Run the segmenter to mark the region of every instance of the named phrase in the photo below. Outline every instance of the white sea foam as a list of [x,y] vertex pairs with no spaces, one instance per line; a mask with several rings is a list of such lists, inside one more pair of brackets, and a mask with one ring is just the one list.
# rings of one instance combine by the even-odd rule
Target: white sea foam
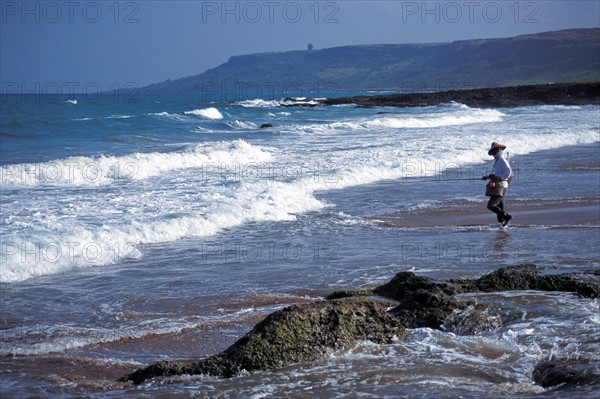
[[67,100],[64,102],[70,104],[74,105],[77,105],[78,103],[79,102],[75,99],[70,99],[72,100]]
[[411,128],[434,128],[448,126],[456,126],[479,123],[500,122],[504,114],[496,110],[470,110],[468,113],[455,115],[427,116],[423,118],[407,117],[401,118],[387,117],[375,119],[366,123],[367,127]]
[[[293,220],[299,214],[325,207],[307,188],[295,184],[265,181],[258,184],[242,183],[228,194],[205,194],[187,198],[188,203],[182,203],[186,196],[180,193],[158,192],[153,195],[141,195],[133,191],[126,196],[97,204],[83,202],[61,212],[79,216],[57,218],[38,213],[26,224],[17,217],[18,209],[14,210],[15,215],[7,215],[8,221],[16,231],[3,237],[2,250],[3,265],[0,271],[0,282],[6,283],[25,280],[33,277],[64,272],[75,269],[118,263],[127,259],[141,256],[141,245],[173,241],[186,237],[205,237],[250,222]],[[101,217],[103,221],[102,225],[86,223],[87,219]],[[29,232],[24,234],[19,225]],[[134,204],[142,209],[131,208]],[[40,207],[51,206],[40,203]],[[202,205],[195,204],[201,199]],[[35,232],[29,231],[35,226]]]
[[210,108],[197,109],[189,111],[185,111],[184,114],[187,115],[199,116],[214,120],[223,119],[223,115],[222,114],[218,109],[213,107],[208,107]]
[[[317,198],[317,192],[368,184],[382,180],[436,175],[449,168],[489,161],[486,152],[490,141],[506,142],[513,154],[525,154],[540,150],[598,141],[598,132],[563,120],[565,116],[558,116],[553,129],[539,130],[539,119],[523,120],[522,114],[489,110],[475,110],[459,105],[440,109],[391,118],[406,126],[419,126],[401,134],[387,123],[389,116],[358,119],[290,127],[299,135],[283,135],[273,148],[253,145],[241,140],[188,146],[172,152],[137,153],[110,157],[72,157],[50,162],[31,164],[3,165],[0,169],[3,190],[10,190],[14,202],[3,204],[3,226],[1,282],[21,281],[32,277],[59,273],[74,269],[116,263],[141,256],[144,244],[169,242],[188,237],[206,237],[247,223],[292,220],[299,214],[322,209],[328,205]],[[497,120],[481,129],[472,125]],[[310,130],[328,135],[302,135]],[[582,109],[591,121],[594,115]],[[262,170],[254,165],[271,165]]]

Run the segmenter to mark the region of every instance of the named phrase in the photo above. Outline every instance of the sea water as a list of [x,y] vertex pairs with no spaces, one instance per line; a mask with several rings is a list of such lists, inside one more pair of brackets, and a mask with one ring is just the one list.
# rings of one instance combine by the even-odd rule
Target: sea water
[[[555,395],[534,384],[530,374],[537,362],[553,357],[600,356],[598,302],[558,293],[496,294],[478,299],[497,301],[522,313],[522,321],[469,337],[417,328],[407,342],[384,346],[364,342],[321,361],[227,380],[187,376],[127,389],[115,382],[121,374],[158,360],[192,360],[224,350],[268,313],[290,304],[316,300],[336,289],[368,287],[388,281],[397,271],[410,270],[433,278],[474,277],[513,263],[537,263],[567,272],[599,268],[600,225],[546,222],[497,230],[491,212],[489,224],[423,227],[387,227],[378,221],[387,214],[435,211],[459,212],[486,207],[481,176],[490,173],[489,145],[493,140],[506,144],[516,175],[507,203],[573,204],[599,200],[600,178],[598,164],[600,106],[542,106],[507,109],[476,109],[455,103],[423,108],[357,108],[353,106],[313,107],[310,100],[271,100],[208,101],[200,96],[179,94],[118,97],[51,99],[35,96],[7,96],[2,99],[0,162],[1,194],[1,363],[2,395],[13,397],[172,397],[325,397],[457,397]],[[594,395],[584,387],[573,396]]]

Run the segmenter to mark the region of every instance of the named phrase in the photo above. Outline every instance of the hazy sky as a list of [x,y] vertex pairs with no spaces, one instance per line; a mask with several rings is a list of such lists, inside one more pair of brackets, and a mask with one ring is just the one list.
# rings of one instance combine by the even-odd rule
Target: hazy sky
[[306,49],[309,42],[317,49],[352,44],[439,42],[476,38],[504,37],[552,30],[600,26],[600,2],[596,0],[572,1],[545,0],[541,1],[402,1],[398,0],[380,1],[272,1],[268,0],[248,1],[112,1],[59,0],[55,1],[1,1],[0,42],[0,77],[2,89],[19,87],[24,92],[54,86],[70,92],[91,84],[105,91],[133,83],[139,87],[152,83],[197,74],[227,61],[230,56],[249,53]]

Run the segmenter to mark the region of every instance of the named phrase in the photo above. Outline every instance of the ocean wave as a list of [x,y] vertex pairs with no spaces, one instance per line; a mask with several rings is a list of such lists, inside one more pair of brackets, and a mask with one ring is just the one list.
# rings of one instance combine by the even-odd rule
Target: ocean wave
[[185,111],[184,114],[187,115],[199,116],[214,120],[223,119],[223,115],[222,114],[218,109],[213,107],[208,107],[210,108],[197,109],[189,111]]
[[[298,132],[302,129],[321,129],[328,137],[282,137],[283,143],[274,143],[275,149],[253,145],[242,140],[186,146],[170,152],[137,153],[110,157],[75,157],[35,164],[4,165],[0,169],[3,189],[17,189],[10,193],[13,202],[3,207],[3,263],[0,273],[0,282],[12,282],[82,268],[119,263],[126,259],[142,256],[143,245],[169,242],[190,237],[207,237],[248,223],[293,220],[299,215],[326,208],[328,204],[318,198],[317,193],[373,183],[378,181],[438,175],[448,168],[488,162],[487,147],[492,140],[507,143],[512,154],[526,154],[536,151],[598,141],[598,132],[567,121],[553,129],[529,129],[519,114],[512,111],[481,110],[455,105],[451,112],[445,107],[417,112],[407,112],[407,116],[372,116],[334,122],[286,127]],[[413,122],[418,119],[424,127],[477,123],[497,119],[503,120],[501,124],[493,123],[481,130],[479,126],[433,130],[415,129],[402,134],[381,122],[391,119]],[[207,164],[215,165],[208,179],[202,168]],[[265,175],[257,168],[239,169],[251,163],[264,167]],[[37,249],[40,256],[29,255],[29,249]],[[538,126],[541,119],[526,122]],[[225,164],[225,173],[216,169]],[[92,186],[109,185],[98,190]],[[157,176],[151,182],[142,180]],[[46,186],[60,186],[54,190]]]
[[[186,173],[172,174],[168,180],[141,186],[136,184],[110,202],[98,199],[104,194],[95,190],[77,191],[62,200],[58,215],[47,211],[57,202],[48,196],[48,204],[38,201],[30,216],[23,214],[22,206],[5,206],[3,210],[7,227],[3,235],[3,265],[0,271],[0,282],[8,283],[26,280],[38,276],[62,273],[73,270],[117,263],[142,256],[143,245],[170,242],[184,238],[213,236],[224,230],[255,222],[274,222],[295,220],[298,215],[327,208],[328,204],[318,199],[316,192],[342,189],[381,181],[441,174],[445,168],[489,161],[484,147],[481,152],[473,150],[496,139],[510,144],[515,153],[523,154],[571,145],[597,142],[597,132],[582,128],[545,134],[508,131],[500,133],[491,131],[475,135],[447,134],[442,142],[426,134],[422,140],[405,141],[402,146],[370,147],[328,153],[328,163],[318,165],[318,170],[302,170],[296,174],[292,173],[302,164],[295,164],[287,158],[273,164],[274,154],[264,148],[253,146],[243,141],[227,142],[185,147],[171,153],[134,154],[116,159],[122,163],[134,158],[140,167],[138,179],[179,169],[200,167],[207,162],[226,165],[225,175],[217,170],[214,179],[204,179],[192,168]],[[260,169],[236,170],[236,164],[253,163],[270,162],[264,166],[265,176],[261,176]],[[102,224],[86,223],[87,220],[101,220]],[[5,178],[15,173],[3,170]],[[38,256],[31,255],[32,249],[37,249]],[[277,174],[283,171],[288,172],[283,177]],[[231,173],[237,175],[229,179]]]
[[452,109],[448,111],[435,113],[431,112],[418,116],[390,116],[389,114],[379,115],[374,118],[354,120],[352,121],[339,121],[322,124],[297,125],[292,127],[292,131],[321,134],[329,134],[334,131],[361,130],[384,129],[425,129],[456,126],[460,126],[473,124],[501,122],[506,115],[500,111],[484,109],[473,109],[460,104],[456,104],[451,107]]
[[319,101],[325,99],[323,98],[310,99],[305,97],[286,97],[285,99],[279,100],[274,100],[254,99],[239,101],[234,104],[246,108],[275,108],[285,106],[312,106],[319,105]]
[[162,119],[165,119],[179,122],[191,120],[192,118],[191,116],[183,115],[185,114],[171,113],[167,112],[163,111],[164,112],[153,113],[149,113],[145,115],[159,117]]
[[[534,152],[573,145],[591,144],[598,141],[598,133],[584,127],[577,128],[556,131],[551,133],[535,134],[525,131],[504,130],[499,132],[492,129],[475,134],[468,135],[457,133],[445,134],[443,140],[416,132],[414,138],[397,146],[367,146],[352,148],[341,148],[335,151],[329,151],[328,162],[323,165],[329,168],[326,178],[317,179],[309,183],[314,191],[323,190],[341,189],[374,183],[379,181],[412,178],[422,178],[445,174],[450,180],[466,170],[451,171],[453,169],[489,162],[486,145],[494,140],[509,144],[510,155],[526,155]],[[366,128],[364,122],[337,122],[324,126],[311,126],[312,131],[328,132],[329,137],[334,130],[346,136],[349,126],[363,131],[367,134],[372,134],[373,140],[378,140],[383,133],[379,130],[375,132]],[[492,112],[483,117],[497,117]],[[481,147],[481,151],[473,150]],[[384,128],[390,133],[390,128]]]
[[[246,223],[255,222],[295,220],[296,215],[323,208],[325,204],[314,197],[311,187],[301,184],[266,181],[255,183],[243,182],[227,194],[214,192],[201,195],[203,205],[197,205],[189,195],[177,192],[174,198],[169,191],[157,192],[151,195],[132,192],[127,196],[116,197],[113,202],[84,205],[83,201],[70,211],[76,218],[63,218],[61,223],[57,226],[58,219],[38,212],[17,222],[17,216],[6,216],[29,232],[25,234],[17,227],[3,236],[2,254],[3,264],[0,270],[0,283],[13,283],[41,276],[59,274],[74,270],[115,264],[142,256],[142,245],[171,242],[184,238],[211,236]],[[103,219],[101,225],[84,222],[99,216]],[[19,213],[16,207],[11,213]],[[35,226],[35,232],[29,230]]]
[[71,99],[73,100],[67,100],[64,102],[70,104],[74,105],[77,105],[78,103],[79,102],[75,99]]
[[321,99],[312,99],[304,97],[290,97],[283,99],[280,103],[281,105],[288,106],[314,106],[319,105],[319,100],[323,100]]
[[583,108],[582,106],[574,105],[543,105],[539,106],[533,106],[536,108],[540,110],[554,111],[559,110],[579,110]]
[[435,128],[449,126],[458,126],[470,124],[483,123],[500,122],[504,114],[496,110],[489,110],[469,109],[468,113],[458,113],[447,115],[435,116],[429,115],[425,117],[398,117],[400,118],[389,117],[379,118],[365,123],[366,127],[410,128]]
[[235,120],[235,121],[225,123],[229,126],[234,129],[253,130],[258,128],[258,125],[252,122]]
[[71,119],[74,121],[86,121],[100,119],[129,119],[133,117],[132,115],[127,115],[114,114],[101,118],[96,118],[88,117]]
[[247,108],[269,108],[280,107],[280,105],[279,101],[273,100],[253,99],[249,99],[251,100],[245,100],[236,102],[235,105],[236,105]]
[[238,163],[259,163],[271,161],[271,153],[261,147],[253,146],[242,140],[237,141],[203,144],[192,146],[180,151],[165,153],[156,152],[150,153],[137,153],[121,156],[79,157],[70,157],[53,161],[38,163],[4,165],[0,167],[0,180],[5,188],[33,187],[38,186],[96,186],[109,184],[121,180],[141,180],[156,176],[176,170],[201,167],[206,164],[217,163],[233,164]]

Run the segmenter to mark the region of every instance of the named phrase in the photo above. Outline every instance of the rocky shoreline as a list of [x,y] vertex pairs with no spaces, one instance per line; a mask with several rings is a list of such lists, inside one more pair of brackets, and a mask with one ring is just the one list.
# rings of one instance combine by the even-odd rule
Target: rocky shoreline
[[[427,327],[462,335],[475,333],[500,327],[498,319],[489,316],[492,305],[482,305],[471,301],[458,299],[457,294],[519,290],[560,291],[574,293],[587,298],[600,298],[600,269],[583,273],[543,274],[543,268],[533,265],[516,265],[500,269],[476,279],[456,279],[440,282],[408,272],[399,272],[390,282],[370,290],[333,292],[324,300],[302,305],[294,305],[270,314],[249,332],[223,352],[195,362],[185,363],[159,362],[123,376],[120,381],[138,384],[155,377],[191,374],[203,374],[215,377],[228,378],[244,373],[250,373],[284,367],[295,363],[316,361],[335,351],[346,349],[362,339],[384,344],[407,339],[410,335],[406,328]],[[544,387],[565,387],[600,383],[600,368],[597,363],[585,359],[564,361],[553,359],[539,363],[533,373],[534,382]]]
[[505,108],[525,106],[554,105],[600,105],[600,82],[569,83],[482,88],[467,90],[452,90],[440,92],[395,94],[385,95],[344,97],[336,98],[316,99],[308,101],[283,101],[282,106],[310,106],[353,105],[357,107],[423,107],[455,102],[463,104],[473,108]]

